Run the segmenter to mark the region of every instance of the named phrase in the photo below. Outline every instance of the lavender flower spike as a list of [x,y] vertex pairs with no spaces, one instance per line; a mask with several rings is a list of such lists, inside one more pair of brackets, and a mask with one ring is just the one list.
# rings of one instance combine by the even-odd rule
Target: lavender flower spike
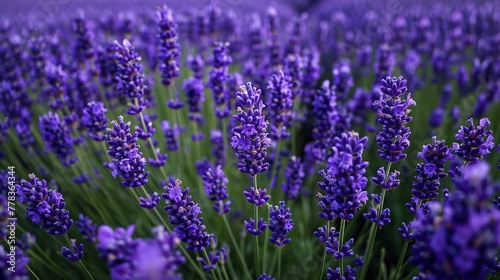
[[270,146],[271,140],[267,135],[266,131],[268,123],[262,113],[262,111],[265,106],[260,98],[262,90],[254,88],[250,82],[246,86],[240,86],[241,91],[237,91],[237,114],[232,117],[239,124],[232,129],[231,145],[235,150],[236,155],[240,161],[238,165],[239,172],[247,173],[253,176],[259,173],[267,171],[269,167],[269,163],[263,161],[267,155],[267,148]]
[[29,174],[29,181],[22,179],[20,185],[16,185],[17,193],[19,197],[19,201],[27,204],[27,214],[31,221],[35,224],[43,223],[41,227],[43,229],[48,229],[48,233],[52,235],[59,235],[66,234],[73,223],[69,216],[69,211],[65,209],[66,204],[61,193],[48,188],[46,181],[38,179],[34,174]]
[[106,139],[106,135],[101,132],[105,131],[108,121],[108,120],[105,114],[107,111],[102,102],[96,102],[92,101],[87,104],[83,111],[83,114],[81,120],[83,126],[87,128],[89,133],[89,137],[96,141],[102,141]]
[[292,239],[285,237],[293,228],[294,224],[291,218],[290,208],[285,208],[285,201],[280,201],[279,206],[274,206],[270,211],[269,230],[271,231],[272,237],[268,240],[278,246],[282,247],[289,243]]
[[158,55],[159,61],[159,69],[161,73],[162,80],[162,84],[166,86],[170,86],[180,74],[179,60],[180,52],[180,46],[178,42],[177,31],[177,25],[173,18],[172,11],[165,5],[157,11],[158,20],[157,21],[157,37],[159,45],[159,51]]
[[140,146],[136,144],[138,138],[137,132],[132,134],[130,131],[131,122],[125,123],[122,116],[118,116],[118,121],[112,121],[114,128],[108,128],[109,134],[107,142],[109,148],[108,153],[114,160],[107,166],[112,169],[112,174],[115,178],[118,175],[123,178],[122,185],[129,187],[138,187],[144,185],[149,181],[147,179],[149,172],[145,170],[146,166],[146,159],[144,158],[139,150]]
[[480,121],[478,126],[474,126],[473,119],[468,119],[467,122],[469,126],[461,126],[458,132],[455,136],[456,139],[461,142],[458,146],[458,150],[456,151],[456,155],[464,159],[466,163],[474,163],[479,161],[486,155],[490,153],[490,151],[495,145],[493,141],[492,130],[487,129],[491,124],[488,118],[482,118]]
[[220,215],[226,214],[230,211],[230,207],[231,201],[229,200],[225,202],[223,201],[228,198],[228,195],[226,185],[228,183],[228,179],[226,178],[220,164],[215,168],[209,168],[206,173],[201,176],[203,181],[204,187],[205,192],[210,200],[216,202],[213,206],[214,210]]
[[271,130],[270,135],[271,139],[278,141],[289,137],[290,135],[287,131],[292,113],[293,98],[292,93],[290,79],[289,77],[284,75],[281,70],[271,76],[268,82],[267,89],[269,112],[269,116],[271,123]]
[[232,59],[229,55],[229,43],[216,42],[213,51],[213,59],[212,64],[213,68],[209,74],[209,78],[208,87],[212,89],[212,94],[214,99],[215,111],[215,115],[219,118],[226,118],[229,114],[229,109],[228,105],[229,99],[229,94],[225,87],[225,83],[228,78],[228,65],[232,63]]
[[301,188],[305,175],[304,169],[304,165],[298,157],[292,156],[289,161],[284,173],[285,181],[282,185],[282,189],[287,199],[295,199],[298,197],[300,188]]
[[410,92],[405,100],[401,98],[407,89],[406,85],[407,81],[401,77],[398,78],[389,76],[381,80],[380,91],[380,99],[374,102],[374,106],[378,107],[377,116],[377,122],[383,126],[381,130],[376,137],[376,141],[379,148],[378,152],[381,158],[389,162],[394,163],[406,158],[406,154],[402,152],[409,147],[410,143],[408,139],[410,135],[410,129],[405,125],[413,120],[409,115],[410,111],[409,106],[416,105],[415,101],[411,98]]
[[67,166],[71,165],[76,162],[77,158],[73,156],[74,150],[73,144],[73,140],[69,133],[69,131],[64,122],[60,119],[58,114],[50,112],[39,117],[39,127],[41,132],[41,136],[45,143],[45,147],[49,150],[55,153],[57,158],[60,160],[63,165]]

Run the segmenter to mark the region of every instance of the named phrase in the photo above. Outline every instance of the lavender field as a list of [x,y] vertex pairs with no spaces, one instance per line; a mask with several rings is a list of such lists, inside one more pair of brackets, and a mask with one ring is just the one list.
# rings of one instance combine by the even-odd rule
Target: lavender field
[[267,1],[217,0],[115,1],[52,0],[2,3],[0,27],[0,279],[211,279],[215,280],[396,279],[500,279],[500,76],[500,11],[498,1],[333,1],[319,0]]

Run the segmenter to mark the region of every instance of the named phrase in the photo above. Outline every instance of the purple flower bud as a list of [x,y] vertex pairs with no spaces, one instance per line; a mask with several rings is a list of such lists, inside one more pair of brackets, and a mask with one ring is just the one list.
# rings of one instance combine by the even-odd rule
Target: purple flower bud
[[270,242],[275,244],[280,247],[283,247],[291,241],[291,239],[285,236],[293,229],[294,224],[291,218],[290,208],[285,208],[285,202],[280,200],[279,207],[275,206],[270,209],[269,228],[272,235],[269,239]]
[[220,164],[214,169],[210,168],[201,176],[202,178],[205,192],[210,200],[216,202],[213,206],[214,210],[216,210],[219,215],[227,214],[230,210],[231,201],[229,200],[225,202],[223,201],[228,198],[228,195],[226,185],[228,183],[228,179],[226,178]]
[[347,265],[344,271],[344,273],[342,276],[341,269],[338,267],[334,269],[330,267],[328,267],[328,269],[327,278],[333,280],[355,280],[356,272],[356,268],[352,267],[349,265]]
[[54,152],[56,156],[61,162],[63,165],[67,166],[71,165],[77,161],[77,158],[72,154],[74,153],[73,140],[69,133],[69,130],[65,124],[60,120],[59,115],[49,112],[39,117],[39,126],[41,133],[41,137],[45,143],[45,147],[50,151]]
[[282,189],[287,199],[294,199],[298,198],[300,188],[301,188],[305,174],[304,169],[304,165],[298,157],[292,156],[290,159],[284,172],[285,181],[282,185]]
[[289,123],[291,118],[293,102],[293,99],[290,81],[289,77],[285,76],[282,71],[278,71],[270,77],[268,81],[267,90],[269,112],[268,113],[271,125],[270,138],[277,141],[288,138],[291,135],[286,130],[290,127]]
[[157,192],[154,192],[152,195],[148,194],[147,193],[147,198],[140,197],[140,200],[139,205],[144,208],[151,209],[153,208],[159,203],[160,199],[160,198]]
[[244,191],[244,195],[249,203],[253,204],[259,207],[265,205],[265,204],[271,197],[272,196],[266,194],[266,189],[258,189],[250,188],[250,190],[248,191]]
[[77,240],[73,239],[71,241],[72,245],[72,249],[70,249],[64,246],[62,246],[61,251],[61,253],[64,257],[73,262],[77,262],[81,260],[83,258],[84,254],[83,248],[83,244],[75,245],[76,241]]
[[270,276],[265,273],[261,275],[256,279],[259,280],[274,280],[276,279]]
[[214,44],[212,65],[213,67],[209,74],[209,81],[207,86],[212,89],[212,95],[214,99],[215,115],[219,118],[226,118],[229,114],[228,104],[229,100],[229,94],[225,85],[228,75],[228,65],[232,63],[232,59],[229,55],[229,43],[216,42]]
[[210,141],[212,145],[212,153],[215,158],[215,165],[220,165],[222,166],[226,164],[226,157],[225,155],[223,135],[222,131],[218,130],[211,130],[210,133]]
[[377,175],[376,176],[372,178],[372,180],[375,184],[380,186],[385,189],[388,190],[398,187],[400,183],[400,180],[398,179],[397,178],[400,173],[399,171],[395,170],[386,176],[386,172],[384,167],[380,167],[377,171]]
[[165,5],[157,10],[157,36],[159,47],[158,60],[159,58],[159,68],[162,78],[162,84],[166,86],[170,86],[180,74],[179,62],[180,50],[180,46],[178,42],[177,31],[177,25],[173,18],[172,11]]
[[472,118],[467,120],[468,126],[461,126],[455,136],[455,139],[461,142],[458,146],[458,150],[456,151],[456,155],[464,159],[466,163],[474,163],[479,161],[486,155],[490,153],[490,151],[495,145],[493,141],[492,130],[485,129],[491,124],[488,118],[482,118],[480,121],[478,126],[475,126]]
[[248,221],[244,221],[244,224],[249,234],[253,236],[257,236],[262,234],[265,229],[266,229],[267,225],[263,218],[260,218],[256,227],[254,219],[250,218],[249,219]]
[[82,125],[88,129],[89,133],[89,137],[96,141],[102,141],[106,139],[106,135],[103,132],[105,131],[108,121],[106,114],[107,110],[104,106],[102,102],[89,102],[83,110],[83,114],[81,120]]
[[79,219],[75,223],[80,233],[84,239],[85,239],[89,241],[94,242],[97,240],[97,225],[93,223],[91,219],[89,217],[82,215],[84,214],[79,214]]

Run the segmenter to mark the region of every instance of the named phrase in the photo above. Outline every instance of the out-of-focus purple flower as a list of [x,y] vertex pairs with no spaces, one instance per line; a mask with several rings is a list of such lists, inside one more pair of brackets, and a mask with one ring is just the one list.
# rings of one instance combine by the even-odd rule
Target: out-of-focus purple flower
[[279,32],[279,21],[278,12],[276,8],[271,6],[267,10],[267,19],[268,43],[269,57],[270,63],[273,69],[276,70],[280,69],[282,61],[281,58],[281,50]]
[[41,133],[41,137],[45,143],[45,147],[50,151],[54,152],[56,156],[61,162],[63,165],[67,166],[71,165],[76,162],[77,158],[72,154],[74,153],[73,140],[69,133],[68,129],[65,124],[65,123],[60,120],[59,115],[49,112],[39,117],[39,126]]
[[204,75],[203,70],[204,66],[204,62],[201,56],[199,55],[194,56],[190,55],[187,56],[186,62],[193,73],[194,78],[199,80],[203,80]]
[[285,208],[285,202],[280,200],[279,207],[275,206],[270,209],[269,228],[272,235],[269,239],[270,242],[280,247],[283,247],[291,241],[291,238],[285,237],[293,228],[294,224],[291,218],[290,208]]
[[87,104],[83,111],[83,114],[81,120],[82,125],[88,129],[89,133],[89,137],[96,141],[102,141],[106,139],[106,134],[102,133],[105,131],[108,121],[106,114],[107,110],[104,106],[102,102],[93,102],[95,101],[87,103]]
[[395,60],[394,54],[390,46],[386,44],[381,44],[378,48],[376,54],[374,66],[375,84],[384,79],[388,76],[392,76]]
[[358,209],[364,205],[368,199],[367,192],[364,190],[367,183],[367,179],[364,175],[369,162],[363,161],[362,156],[363,151],[368,139],[367,137],[359,138],[359,134],[353,131],[344,133],[339,137],[334,138],[333,155],[328,159],[327,166],[327,170],[320,171],[320,175],[324,177],[323,181],[318,183],[319,188],[326,193],[317,204],[323,209],[319,213],[320,217],[329,220],[332,216],[339,217],[346,220],[351,220],[354,216]]
[[229,114],[229,109],[228,105],[229,99],[229,94],[225,85],[228,75],[228,66],[232,63],[232,59],[229,55],[229,43],[216,42],[214,43],[212,64],[213,68],[209,74],[209,81],[207,86],[212,89],[212,95],[214,99],[215,115],[219,118],[226,118]]
[[440,183],[440,179],[445,178],[447,174],[444,169],[444,165],[453,158],[453,153],[452,155],[453,148],[447,147],[444,141],[439,140],[434,136],[432,139],[432,143],[423,146],[423,150],[417,154],[417,157],[423,159],[424,163],[419,163],[416,168],[416,174],[413,184],[412,192],[413,196],[421,200],[433,200],[438,194]]
[[319,55],[319,51],[315,48],[306,48],[303,53],[302,58],[303,56],[303,71],[304,73],[302,79],[302,91],[301,96],[303,101],[307,104],[311,103],[317,87],[317,82],[320,77]]
[[434,109],[429,116],[429,122],[430,126],[434,128],[438,128],[442,125],[445,113],[443,108],[439,107],[438,107]]
[[256,279],[259,280],[275,280],[275,278],[270,276],[271,275],[268,275],[265,273],[261,275]]
[[353,83],[353,79],[351,75],[351,70],[348,61],[343,61],[338,64],[334,66],[332,73],[333,73],[333,82],[334,90],[336,94],[338,100],[345,100],[348,96],[350,88],[354,85]]
[[456,75],[456,81],[460,92],[463,97],[468,95],[469,91],[469,78],[466,66],[462,64],[458,67]]
[[75,223],[80,233],[84,239],[89,240],[87,241],[95,242],[97,239],[97,225],[93,223],[93,222],[89,217],[82,215],[84,214],[79,214],[79,219]]
[[232,129],[231,145],[235,151],[236,155],[240,161],[238,164],[238,169],[240,172],[247,173],[253,176],[259,173],[267,171],[270,164],[264,161],[267,154],[266,150],[271,145],[271,140],[267,135],[266,131],[268,123],[262,113],[265,104],[260,100],[261,90],[254,88],[250,82],[246,86],[241,87],[237,94],[237,114],[232,117],[239,124]]
[[80,64],[84,64],[88,60],[92,59],[94,56],[94,48],[92,44],[93,37],[87,25],[87,21],[86,21],[84,13],[80,11],[77,17],[73,21],[73,29],[76,35],[76,40],[74,46],[74,57],[76,61]]
[[177,151],[178,149],[178,144],[177,139],[179,132],[177,128],[171,126],[169,121],[164,119],[161,123],[161,128],[164,133],[167,149],[170,151]]
[[198,123],[202,123],[201,109],[202,103],[205,102],[205,99],[203,91],[204,87],[202,80],[195,78],[190,78],[183,81],[183,90],[186,92],[189,116],[188,115],[189,120],[194,121]]
[[34,224],[43,223],[41,227],[43,229],[48,229],[48,233],[52,235],[59,235],[66,234],[69,229],[72,225],[73,221],[69,216],[69,211],[65,209],[66,204],[61,193],[48,188],[45,180],[38,179],[34,174],[29,174],[29,181],[22,179],[20,185],[16,185],[17,193],[19,197],[19,201],[27,204],[27,215]]
[[290,81],[289,77],[285,76],[281,70],[272,75],[268,81],[267,89],[268,105],[268,114],[271,126],[270,138],[276,141],[288,138],[290,135],[288,130],[292,112],[293,99]]
[[109,225],[101,225],[98,230],[98,243],[96,246],[101,258],[106,259],[110,269],[111,279],[122,279],[125,277],[129,277],[133,272],[132,261],[137,250],[138,241],[132,239],[132,235],[135,229],[135,225],[131,225],[126,228],[117,228],[114,231]]
[[485,198],[491,195],[494,191],[498,191],[498,186],[488,181],[489,167],[485,162],[471,163],[465,168],[463,177],[456,181],[456,192],[443,206],[438,202],[430,202],[430,211],[426,216],[423,212],[418,213],[416,221],[413,225],[418,234],[412,249],[413,255],[409,261],[418,266],[428,279],[482,279],[495,266],[497,251],[500,245],[500,228],[499,224],[500,218],[500,210],[488,202]]
[[406,84],[406,80],[401,77],[387,77],[381,80],[380,95],[380,99],[374,102],[374,106],[378,107],[377,118],[377,122],[383,126],[381,130],[376,137],[376,141],[379,148],[378,152],[382,159],[392,163],[398,162],[407,156],[402,152],[409,147],[410,143],[409,139],[410,133],[410,128],[405,126],[413,119],[409,115],[410,111],[409,106],[416,105],[415,101],[411,98],[411,93],[408,93],[406,100],[401,98],[407,89]]
[[298,157],[292,156],[290,159],[284,172],[285,181],[282,185],[282,189],[287,199],[295,199],[299,196],[299,191],[303,183],[303,180],[305,176],[304,165]]
[[205,258],[199,257],[197,259],[201,264],[203,268],[205,271],[209,271],[215,268],[216,264],[219,262],[220,256],[219,252],[217,251],[213,251],[208,253],[208,260],[203,259]]
[[61,250],[61,254],[67,259],[73,262],[77,262],[81,260],[83,258],[84,254],[83,248],[83,244],[80,243],[77,247],[76,243],[76,239],[72,239],[71,241],[72,245],[72,249],[68,248],[69,247],[62,246]]
[[170,86],[180,74],[179,60],[180,52],[180,46],[178,42],[177,31],[177,24],[174,19],[172,14],[172,10],[165,5],[157,10],[157,36],[159,47],[158,55],[159,63],[159,69],[161,73],[162,80],[162,84],[166,86]]
[[228,179],[226,178],[222,169],[221,165],[217,165],[216,169],[210,168],[201,176],[202,178],[205,192],[210,200],[216,202],[213,206],[214,210],[220,215],[224,215],[230,211],[231,200],[223,201],[228,198],[228,195],[226,185],[228,183]]
[[303,61],[301,56],[298,52],[297,54],[289,54],[285,57],[284,62],[283,71],[285,76],[289,77],[292,91],[292,100],[299,96],[303,78],[302,67],[303,69]]
[[168,154],[161,154],[159,148],[156,148],[155,152],[158,159],[154,158],[148,158],[148,162],[152,167],[157,168],[164,166],[168,158]]
[[491,149],[495,146],[493,139],[492,130],[487,129],[491,123],[488,118],[482,118],[480,121],[478,126],[475,126],[472,118],[466,121],[469,126],[461,126],[455,136],[455,139],[461,142],[458,146],[456,153],[456,155],[464,159],[466,163],[472,163],[480,161],[485,155],[489,154]]
[[97,55],[95,63],[98,69],[99,75],[99,80],[103,86],[103,87],[108,88],[115,84],[115,78],[117,70],[117,65],[115,53],[118,51],[118,47],[115,43],[109,42],[101,46],[97,50]]
[[108,154],[113,158],[111,163],[107,166],[112,170],[113,177],[120,176],[123,178],[122,185],[129,187],[138,187],[144,185],[149,181],[147,179],[149,172],[145,170],[146,166],[146,160],[138,149],[141,147],[136,144],[137,140],[137,132],[131,134],[130,129],[130,122],[125,123],[122,116],[118,116],[118,121],[112,120],[113,128],[108,128],[109,136],[107,142],[109,146]]
[[306,22],[308,19],[308,13],[303,13],[293,19],[289,29],[289,38],[288,42],[286,46],[285,54],[289,55],[290,54],[295,55],[300,54],[301,46],[301,42],[302,38],[307,26]]
[[38,36],[39,37],[34,37],[30,38],[28,42],[29,54],[29,58],[31,63],[30,68],[30,73],[32,78],[37,80],[39,85],[42,85],[44,80],[46,77],[46,73],[45,69],[47,61],[45,53],[45,43],[42,37]]
[[[5,277],[2,279],[29,279],[29,274],[26,268],[30,260],[24,252],[20,249],[15,247],[15,256],[11,259],[12,255],[11,251],[6,251],[4,246],[0,246],[0,264],[1,262],[0,268],[2,268],[2,272],[0,272],[0,276]],[[7,270],[11,267],[8,263],[13,260],[15,261],[15,269],[12,271]]]
[[210,133],[210,141],[212,145],[212,153],[215,158],[215,165],[220,165],[222,166],[226,164],[226,157],[224,147],[223,132],[220,130],[211,130]]
[[318,90],[314,97],[312,113],[315,117],[312,133],[313,143],[313,153],[318,161],[325,161],[327,158],[327,150],[332,146],[333,132],[333,125],[338,118],[337,106],[335,93],[330,86],[330,82],[326,79],[322,85],[321,89]]
[[209,245],[209,241],[210,235],[205,230],[206,226],[202,224],[203,218],[198,217],[202,212],[198,204],[194,202],[189,194],[190,190],[189,188],[182,190],[181,187],[182,182],[180,180],[176,180],[175,184],[170,183],[164,187],[165,192],[161,195],[166,201],[166,205],[165,209],[169,215],[169,220],[171,224],[175,226],[174,232],[176,232],[181,241],[187,243],[187,250],[200,251]]

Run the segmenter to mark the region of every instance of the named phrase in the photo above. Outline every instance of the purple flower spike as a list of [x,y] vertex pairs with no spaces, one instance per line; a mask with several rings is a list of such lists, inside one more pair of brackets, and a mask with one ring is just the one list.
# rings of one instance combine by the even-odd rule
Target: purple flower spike
[[61,253],[64,257],[73,262],[77,262],[81,260],[83,258],[84,254],[83,248],[83,244],[75,245],[76,241],[77,240],[73,239],[71,241],[72,245],[72,249],[70,249],[64,246],[62,246],[61,251]]
[[209,271],[215,268],[215,267],[219,261],[220,257],[219,251],[213,251],[208,253],[208,260],[204,259],[206,258],[198,257],[197,259],[202,265],[205,271]]
[[291,135],[287,131],[291,117],[292,111],[293,99],[290,81],[289,77],[285,76],[281,70],[271,76],[268,82],[267,88],[267,92],[269,112],[269,116],[271,127],[270,138],[276,141],[288,138]]
[[82,215],[84,214],[79,214],[79,219],[75,223],[80,233],[84,239],[89,240],[87,241],[95,242],[97,239],[97,225],[93,223],[93,222],[89,217]]
[[198,217],[202,212],[198,204],[194,202],[189,194],[190,190],[189,188],[182,190],[181,187],[182,182],[176,179],[175,184],[170,183],[164,187],[165,192],[161,195],[166,201],[167,206],[165,208],[169,216],[170,223],[176,226],[174,231],[182,241],[187,243],[187,250],[200,251],[210,245],[210,235],[205,230],[206,226],[202,224],[204,218]]
[[162,80],[162,84],[166,86],[170,86],[180,74],[179,62],[180,50],[180,46],[178,42],[177,31],[177,25],[173,18],[172,11],[165,5],[157,10],[157,36],[159,47],[158,60],[159,58],[159,69],[161,73]]
[[212,89],[212,93],[214,100],[215,111],[215,115],[219,118],[226,118],[229,114],[229,108],[228,104],[229,98],[229,93],[227,92],[227,88],[225,88],[225,83],[228,78],[228,65],[232,63],[232,59],[229,55],[229,43],[216,42],[214,44],[212,65],[213,67],[209,74],[209,78],[208,87]]
[[164,119],[161,123],[161,128],[164,133],[167,149],[170,151],[177,151],[178,149],[178,144],[177,139],[179,132],[179,131],[175,126],[171,126],[169,121]]
[[88,28],[86,20],[84,15],[81,11],[78,16],[74,19],[73,24],[73,29],[76,34],[76,40],[74,49],[74,53],[75,59],[78,63],[83,64],[87,60],[92,59],[94,55],[94,51],[92,43],[93,37]]
[[313,153],[318,161],[325,161],[327,158],[327,150],[332,146],[332,142],[334,131],[334,125],[338,119],[338,115],[335,91],[333,91],[328,80],[324,80],[321,87],[314,96],[312,113],[316,116],[315,120],[313,124],[312,137],[314,141],[313,144]]
[[495,145],[493,141],[492,130],[487,129],[491,124],[488,118],[482,118],[480,121],[478,126],[474,126],[473,119],[468,119],[467,122],[468,126],[461,126],[455,136],[455,139],[461,142],[458,147],[458,150],[456,151],[456,155],[464,159],[466,163],[474,163],[479,161],[486,155],[490,153],[490,151]]
[[109,134],[107,142],[109,146],[108,154],[113,158],[111,163],[107,166],[112,170],[113,177],[120,176],[123,178],[122,185],[129,187],[138,187],[144,185],[149,181],[147,179],[149,172],[145,170],[146,166],[146,159],[144,158],[139,150],[140,146],[136,144],[137,140],[137,132],[131,135],[130,128],[130,122],[125,123],[122,116],[118,116],[118,121],[112,120],[113,128],[108,128]]
[[381,211],[380,218],[378,215],[378,211],[374,208],[370,208],[368,213],[364,213],[363,216],[368,220],[375,223],[380,227],[382,227],[391,222],[390,217],[389,219],[390,213],[390,209],[386,208]]
[[387,179],[386,176],[386,172],[384,167],[380,167],[377,171],[377,175],[371,179],[377,185],[378,185],[387,190],[390,190],[399,186],[400,182],[400,180],[396,178],[399,176],[400,172],[396,170],[387,175]]
[[368,139],[367,137],[360,138],[357,132],[351,131],[334,138],[333,155],[328,159],[327,166],[327,170],[320,171],[320,175],[324,177],[323,181],[318,183],[319,188],[326,193],[320,197],[320,201],[318,204],[322,209],[320,216],[324,218],[330,218],[331,214],[346,220],[351,220],[359,209],[365,204],[368,199],[367,193],[364,189],[366,189],[367,179],[364,175],[369,162],[363,161],[362,156],[363,151]]
[[254,176],[259,173],[267,171],[269,167],[269,163],[263,161],[267,155],[267,148],[271,145],[271,140],[267,135],[266,131],[268,123],[262,113],[264,106],[263,102],[260,100],[261,90],[257,90],[250,82],[246,85],[239,88],[242,90],[237,92],[237,114],[232,117],[239,124],[232,129],[231,145],[235,150],[236,155],[239,160],[238,167],[239,171]]
[[264,189],[256,189],[252,188],[248,191],[244,191],[244,196],[246,197],[247,201],[259,207],[264,205],[271,197],[270,195],[266,195],[266,190]]
[[157,192],[154,192],[152,195],[148,194],[147,193],[147,198],[140,197],[140,200],[139,205],[144,208],[151,209],[153,208],[159,203],[160,199],[160,198]]
[[48,233],[52,235],[59,235],[66,234],[74,222],[69,218],[69,211],[65,209],[66,204],[61,193],[48,188],[46,181],[38,179],[34,174],[29,174],[29,181],[22,179],[20,185],[16,185],[17,193],[20,202],[27,204],[27,215],[34,224],[42,223],[41,229],[48,229]]
[[226,157],[225,153],[224,148],[223,132],[220,130],[211,130],[210,133],[210,141],[212,145],[212,153],[215,158],[215,165],[220,165],[224,166],[226,163]]
[[413,187],[412,192],[413,196],[421,200],[432,200],[438,195],[440,184],[440,179],[445,178],[447,174],[444,169],[445,164],[449,161],[453,159],[453,153],[452,155],[453,148],[446,146],[444,141],[439,140],[434,136],[432,139],[432,143],[423,146],[423,150],[417,154],[417,158],[422,158],[425,162],[417,164],[415,180],[413,183]]
[[227,214],[230,210],[231,201],[229,200],[225,202],[223,201],[228,198],[226,184],[228,183],[228,179],[226,178],[220,164],[215,168],[210,168],[201,176],[203,181],[204,187],[205,192],[210,200],[216,202],[213,206],[214,210],[216,210],[219,215]]
[[265,222],[263,218],[260,218],[257,224],[257,228],[256,228],[254,219],[250,218],[249,219],[248,221],[244,221],[244,224],[249,234],[253,236],[261,235],[266,228],[267,227],[267,223]]
[[407,89],[406,85],[407,81],[401,77],[398,78],[389,76],[381,80],[380,91],[380,99],[374,102],[374,106],[378,107],[377,118],[377,122],[383,126],[381,130],[376,137],[376,141],[379,148],[378,152],[382,159],[392,163],[398,162],[407,156],[402,152],[409,147],[410,143],[408,139],[410,135],[410,128],[405,126],[413,119],[409,115],[410,111],[409,106],[416,104],[411,97],[411,93],[408,93],[406,100],[402,99]]
[[201,113],[202,103],[205,102],[205,99],[203,91],[204,89],[204,85],[202,80],[195,78],[190,78],[183,81],[183,89],[185,92],[187,97],[187,101],[189,114],[189,120],[194,121],[201,124],[202,118]]
[[83,114],[81,120],[82,125],[88,129],[90,138],[96,141],[102,141],[106,139],[106,135],[103,132],[105,131],[108,121],[106,114],[107,110],[104,106],[102,102],[96,102],[92,101],[87,104],[83,111]]
[[274,206],[274,208],[270,208],[270,212],[269,229],[272,235],[269,239],[270,242],[280,247],[283,247],[291,241],[291,239],[285,236],[293,229],[294,224],[291,218],[290,208],[285,208],[285,201],[280,201],[279,206]]
[[51,112],[49,112],[39,117],[39,126],[41,133],[41,137],[43,141],[44,139],[46,149],[55,153],[56,157],[60,160],[63,165],[67,166],[71,165],[77,161],[77,158],[72,154],[74,153],[73,140],[70,134],[68,128],[64,122],[60,120],[59,115],[55,114]]
[[298,198],[300,188],[302,186],[305,175],[304,169],[304,165],[298,157],[292,156],[289,161],[287,166],[284,172],[285,181],[282,185],[282,189],[287,199],[294,199]]
[[137,241],[132,239],[132,235],[135,229],[135,225],[130,225],[127,229],[121,228],[117,228],[114,230],[107,225],[101,225],[98,230],[98,243],[96,246],[100,254],[100,257],[106,259],[110,268],[112,279],[118,279],[124,273],[133,274],[132,265],[131,263],[135,253],[138,243]]
[[166,162],[168,158],[168,154],[161,154],[159,148],[156,149],[156,155],[157,153],[158,160],[157,160],[153,158],[148,158],[148,160],[149,164],[155,168],[159,168],[165,165]]

